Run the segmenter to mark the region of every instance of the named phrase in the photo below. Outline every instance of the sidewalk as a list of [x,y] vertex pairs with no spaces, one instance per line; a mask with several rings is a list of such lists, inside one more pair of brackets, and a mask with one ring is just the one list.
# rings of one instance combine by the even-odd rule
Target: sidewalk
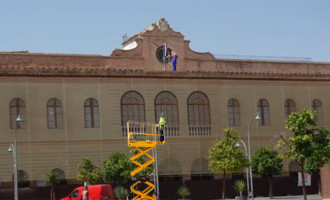
[[[272,199],[285,200],[302,200],[304,199],[303,195],[300,195],[296,196],[277,196],[272,198]],[[322,200],[321,196],[317,194],[313,195],[307,195],[307,200]],[[253,199],[258,200],[270,200],[270,198],[268,197],[256,197]]]

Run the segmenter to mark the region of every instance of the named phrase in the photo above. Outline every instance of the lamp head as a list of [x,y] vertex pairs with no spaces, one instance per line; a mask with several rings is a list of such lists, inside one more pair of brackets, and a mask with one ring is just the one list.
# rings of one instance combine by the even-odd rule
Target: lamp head
[[18,116],[15,121],[18,122],[23,122],[24,120],[21,116],[21,114],[18,114]]
[[9,152],[13,152],[13,145],[10,145],[7,151]]
[[241,147],[241,143],[239,142],[238,141],[235,145],[235,147]]
[[260,114],[259,111],[256,115],[255,120],[261,120]]

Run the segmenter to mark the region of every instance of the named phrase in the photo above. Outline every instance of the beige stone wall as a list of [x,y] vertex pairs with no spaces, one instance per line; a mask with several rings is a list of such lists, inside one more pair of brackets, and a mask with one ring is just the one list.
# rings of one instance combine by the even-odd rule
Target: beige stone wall
[[[116,151],[128,151],[127,141],[122,135],[120,102],[123,94],[130,90],[135,90],[143,96],[145,101],[146,121],[151,122],[155,121],[154,99],[158,93],[165,90],[171,92],[177,97],[179,110],[180,130],[180,136],[167,138],[167,142],[164,146],[158,147],[158,156],[161,174],[175,174],[180,172],[184,174],[199,173],[207,173],[204,165],[198,166],[199,161],[207,158],[208,150],[214,139],[222,136],[222,128],[227,127],[227,100],[234,97],[240,102],[241,126],[235,127],[246,142],[248,123],[257,110],[256,106],[259,99],[264,98],[270,103],[271,125],[263,127],[253,123],[250,130],[253,151],[263,145],[273,145],[278,139],[278,133],[284,131],[284,100],[291,97],[296,103],[297,110],[311,108],[312,99],[316,98],[322,100],[325,126],[329,126],[329,118],[327,114],[330,109],[329,83],[325,82],[291,81],[263,81],[241,80],[201,79],[164,79],[142,78],[9,78],[2,77],[0,81],[0,108],[1,112],[0,123],[0,151],[0,178],[4,181],[10,181],[13,173],[12,154],[7,152],[8,145],[13,142],[13,130],[9,126],[9,103],[14,98],[22,98],[26,104],[26,111],[27,129],[18,129],[18,168],[27,172],[30,180],[45,180],[45,174],[55,168],[59,168],[64,171],[68,179],[74,178],[77,163],[81,161],[83,157],[90,157],[94,163],[100,166],[110,153]],[[187,98],[193,91],[202,91],[209,97],[211,112],[212,136],[196,137],[189,136],[188,130],[187,107]],[[46,104],[49,99],[55,97],[62,101],[64,122],[62,129],[48,129]],[[91,97],[97,99],[100,106],[100,128],[84,128],[84,101]],[[176,166],[172,169],[168,166]]]

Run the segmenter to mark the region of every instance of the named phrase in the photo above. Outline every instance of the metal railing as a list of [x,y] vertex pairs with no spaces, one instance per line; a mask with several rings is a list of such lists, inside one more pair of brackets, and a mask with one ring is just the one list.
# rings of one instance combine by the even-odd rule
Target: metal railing
[[147,129],[146,125],[145,124],[141,125],[140,125],[136,123],[133,123],[129,126],[129,130],[127,124],[126,126],[122,126],[122,135],[123,137],[127,137],[127,133],[129,132],[140,133],[146,133]]
[[[174,126],[166,125],[164,129],[164,135],[168,137],[175,137],[180,136],[179,126]],[[142,133],[147,133],[147,128],[145,125],[141,126],[136,124],[131,124],[129,127],[129,132]],[[122,137],[127,137],[127,129],[128,131],[127,124],[126,126],[122,126]],[[160,134],[159,128],[157,125],[156,130],[157,134]]]
[[161,136],[157,130],[159,125],[155,124],[142,122],[128,121],[126,130],[128,135],[127,136],[129,142],[132,141],[137,142],[141,141],[142,142],[160,142],[160,138]]
[[[164,135],[168,137],[173,137],[181,135],[179,133],[179,126],[174,126],[166,125],[164,128]],[[159,127],[157,127],[157,134],[160,134]]]

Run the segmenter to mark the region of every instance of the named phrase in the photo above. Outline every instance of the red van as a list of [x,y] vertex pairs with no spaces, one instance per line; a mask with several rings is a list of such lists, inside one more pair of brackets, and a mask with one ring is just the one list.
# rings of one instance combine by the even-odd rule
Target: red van
[[[111,185],[109,184],[100,184],[98,185],[88,185],[89,199],[90,200],[113,200],[115,199],[113,190]],[[83,199],[81,197],[83,189],[83,185],[79,187],[75,188],[68,196],[61,199],[62,200],[79,200]]]

